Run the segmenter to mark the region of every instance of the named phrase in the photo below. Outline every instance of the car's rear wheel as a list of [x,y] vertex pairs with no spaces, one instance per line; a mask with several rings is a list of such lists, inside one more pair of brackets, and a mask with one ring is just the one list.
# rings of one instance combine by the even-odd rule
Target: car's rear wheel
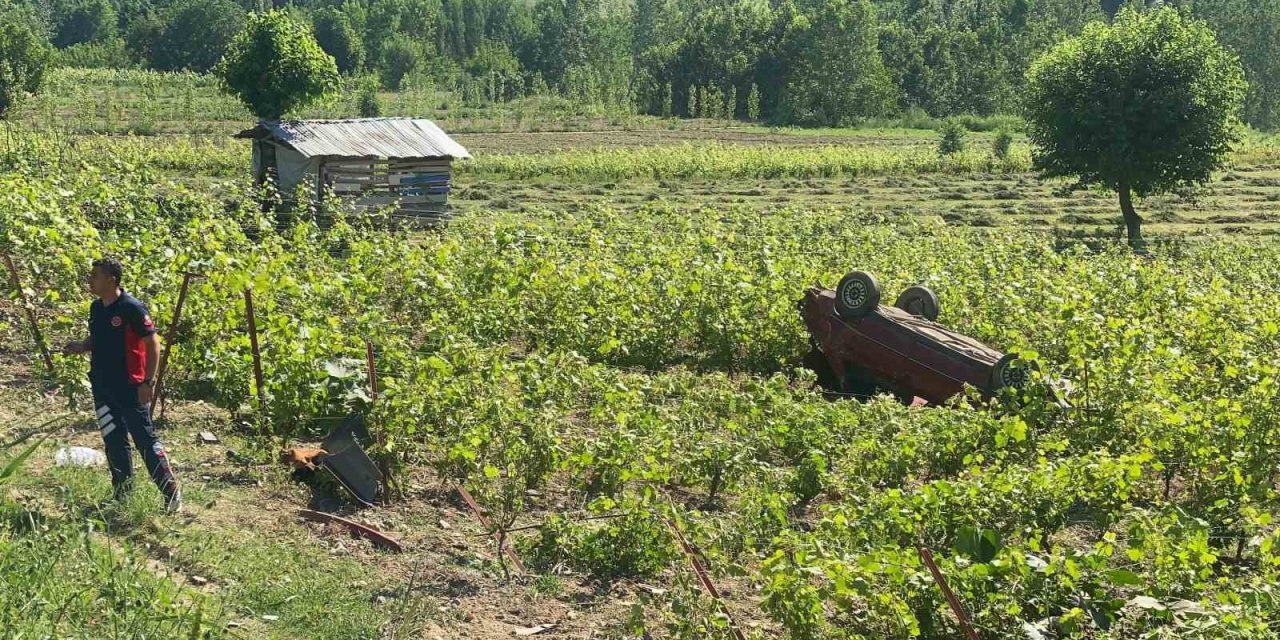
[[838,315],[846,319],[856,319],[876,309],[880,302],[881,292],[878,282],[870,274],[859,271],[852,271],[845,275],[837,285],[835,300],[835,308]]
[[931,321],[936,321],[940,311],[940,303],[935,293],[923,286],[912,286],[903,291],[898,298],[894,306],[913,315],[921,317]]
[[1011,387],[1017,389],[1025,387],[1030,378],[1029,369],[1026,362],[1022,361],[1014,354],[1006,354],[993,366],[991,385],[992,392],[998,392],[1003,389]]

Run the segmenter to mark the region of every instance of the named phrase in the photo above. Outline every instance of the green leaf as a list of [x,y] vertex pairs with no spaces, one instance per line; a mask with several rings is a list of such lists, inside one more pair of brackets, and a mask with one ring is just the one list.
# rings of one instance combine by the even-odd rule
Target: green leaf
[[1142,585],[1144,582],[1141,576],[1131,570],[1118,569],[1109,571],[1105,574],[1113,584],[1135,586]]

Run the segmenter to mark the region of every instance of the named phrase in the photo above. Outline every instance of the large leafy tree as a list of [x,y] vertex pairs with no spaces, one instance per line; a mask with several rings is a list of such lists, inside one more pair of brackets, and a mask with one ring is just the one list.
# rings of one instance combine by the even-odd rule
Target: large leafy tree
[[1246,88],[1238,58],[1219,45],[1209,27],[1170,8],[1145,11],[1122,9],[1111,25],[1093,23],[1078,37],[1062,42],[1034,63],[1028,72],[1024,102],[1029,137],[1035,145],[1034,164],[1049,176],[1078,176],[1083,184],[1102,185],[1117,192],[1130,244],[1141,245],[1141,220],[1134,207],[1132,198],[1166,192],[1178,186],[1204,183],[1223,163],[1236,137],[1236,118]]
[[875,8],[869,0],[818,0],[804,3],[805,16],[793,30],[799,57],[784,89],[782,103],[784,119],[791,122],[829,126],[851,125],[861,118],[883,115],[893,107],[895,91],[878,51],[878,31]]
[[313,29],[317,41],[324,51],[333,57],[340,72],[344,74],[351,74],[361,69],[365,58],[364,44],[359,33],[352,24],[349,15],[336,7],[327,7],[320,10],[313,18]]
[[41,31],[36,25],[32,16],[18,9],[0,10],[0,118],[6,117],[29,94],[35,93],[40,87],[44,72],[52,56],[52,48]]
[[270,11],[251,15],[244,31],[235,37],[216,70],[227,90],[236,96],[259,118],[276,119],[336,91],[341,83],[334,59],[323,51],[308,28],[294,21],[284,11]]
[[117,14],[109,0],[68,0],[56,3],[53,8],[56,25],[53,40],[55,46],[63,48],[82,43],[103,41],[115,36],[117,32]]
[[156,69],[169,71],[186,69],[202,72],[210,71],[223,55],[227,45],[244,24],[244,11],[233,0],[182,0],[164,12],[153,41],[150,45],[151,65]]

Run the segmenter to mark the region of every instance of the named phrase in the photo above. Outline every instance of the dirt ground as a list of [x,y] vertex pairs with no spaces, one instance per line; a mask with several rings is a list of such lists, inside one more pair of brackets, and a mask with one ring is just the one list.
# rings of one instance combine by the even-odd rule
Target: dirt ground
[[[307,581],[326,571],[326,557],[354,569],[359,578],[352,587],[366,592],[382,619],[380,638],[479,639],[512,638],[520,628],[552,625],[534,638],[585,639],[622,637],[620,624],[643,597],[664,593],[675,583],[689,583],[688,565],[678,561],[649,584],[624,580],[605,586],[560,569],[544,575],[515,575],[505,578],[496,557],[496,545],[451,485],[441,482],[429,468],[414,469],[401,478],[406,494],[388,505],[357,509],[350,504],[323,497],[275,461],[246,464],[228,457],[231,449],[245,457],[256,455],[243,425],[234,424],[227,412],[200,401],[178,401],[167,406],[157,426],[187,496],[184,514],[177,516],[160,515],[157,494],[147,487],[158,504],[142,523],[119,523],[120,536],[103,542],[131,541],[154,572],[178,584],[221,599],[233,637],[313,638],[329,637],[297,624],[267,623],[258,615],[263,604],[245,600],[253,590],[235,570],[214,560],[208,549],[233,541],[240,555],[249,556],[261,548],[283,547],[298,558],[279,569],[285,580]],[[59,476],[53,465],[53,452],[64,445],[101,449],[101,439],[87,408],[69,411],[66,400],[42,388],[35,372],[41,361],[12,344],[0,349],[0,442],[7,442],[27,428],[70,411],[74,417],[27,464],[24,484],[7,490],[8,498],[63,518],[85,517],[59,506]],[[395,554],[348,535],[342,527],[305,521],[297,514],[303,507],[332,512],[382,530],[402,543],[406,552]],[[756,637],[770,630],[755,601],[753,584],[723,583],[739,621]],[[530,509],[516,526],[539,522],[548,514],[571,509],[549,489],[548,495],[529,495]],[[219,444],[200,444],[198,432],[211,431],[221,439]],[[101,474],[98,484],[106,483],[107,471],[102,467],[88,471]],[[662,612],[646,610],[655,623]]]

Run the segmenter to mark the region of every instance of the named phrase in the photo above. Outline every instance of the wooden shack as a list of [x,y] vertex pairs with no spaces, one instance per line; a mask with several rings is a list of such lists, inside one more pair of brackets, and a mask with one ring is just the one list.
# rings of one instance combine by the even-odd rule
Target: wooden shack
[[410,118],[367,118],[344,120],[265,121],[235,136],[253,141],[253,171],[257,185],[273,179],[287,199],[303,184],[314,184],[316,199],[322,199],[329,193],[350,198],[354,205],[362,208],[395,205],[397,214],[437,221],[446,218],[453,159],[471,158],[467,151],[430,120]]

